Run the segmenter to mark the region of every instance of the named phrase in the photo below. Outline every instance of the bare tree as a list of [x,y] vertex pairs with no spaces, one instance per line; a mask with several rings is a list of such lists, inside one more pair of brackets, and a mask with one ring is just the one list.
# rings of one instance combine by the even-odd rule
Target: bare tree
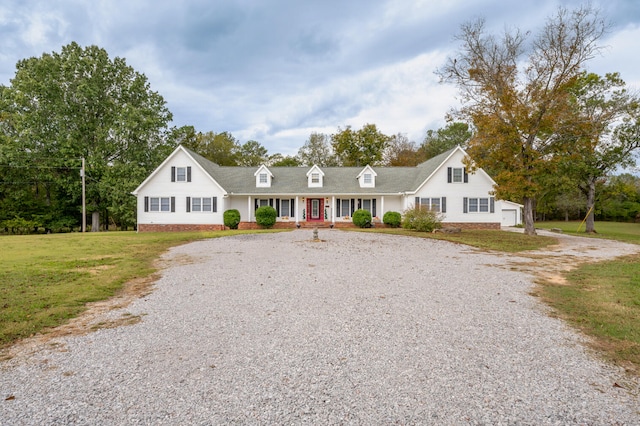
[[606,24],[592,6],[584,6],[571,11],[561,7],[547,22],[543,29],[527,44],[529,34],[519,30],[505,31],[501,38],[486,34],[484,20],[479,20],[463,25],[457,38],[462,44],[456,55],[448,60],[444,67],[437,71],[442,81],[453,83],[459,88],[464,105],[452,114],[474,124],[476,132],[469,142],[467,151],[476,163],[468,165],[491,168],[497,183],[496,195],[502,199],[515,198],[521,200],[524,205],[525,234],[535,235],[534,217],[533,213],[536,194],[539,189],[539,177],[546,172],[547,162],[553,159],[552,152],[562,139],[557,136],[572,110],[568,89],[583,70],[584,64],[601,50],[597,43],[606,30]]

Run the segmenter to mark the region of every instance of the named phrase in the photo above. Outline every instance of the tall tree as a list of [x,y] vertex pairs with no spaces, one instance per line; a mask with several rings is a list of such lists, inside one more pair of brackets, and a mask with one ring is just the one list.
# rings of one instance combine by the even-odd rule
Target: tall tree
[[414,142],[409,140],[406,135],[399,133],[390,138],[385,153],[385,165],[390,166],[415,166],[426,160],[423,154],[418,148]]
[[279,153],[275,153],[277,154],[270,155],[266,164],[267,166],[274,167],[297,167],[301,165],[298,156],[285,156]]
[[586,199],[586,207],[587,213],[585,230],[588,234],[595,232],[596,183],[619,167],[631,166],[635,163],[633,155],[634,151],[640,148],[640,100],[625,90],[625,83],[616,72],[602,76],[585,72],[578,77],[570,91],[575,106],[573,119],[562,131],[562,136],[568,140],[559,153],[563,174],[573,176]]
[[222,166],[235,166],[239,165],[239,160],[241,153],[241,147],[240,143],[231,133],[227,132],[217,133],[211,131],[204,133],[198,132],[194,138],[183,143],[183,145],[215,163]]
[[344,130],[339,128],[336,134],[331,135],[332,147],[342,166],[353,166],[378,165],[382,163],[385,150],[389,141],[391,138],[378,130],[375,124],[365,124],[363,128],[357,131],[353,131],[349,125]]
[[[88,209],[92,212],[92,229],[97,230],[100,214],[112,209],[120,209],[124,203],[135,212],[135,198],[123,195],[130,193],[158,164],[158,149],[167,144],[167,127],[172,117],[162,97],[151,89],[146,77],[133,69],[121,58],[110,59],[106,51],[96,46],[82,47],[73,42],[58,52],[18,61],[16,74],[7,90],[8,109],[13,125],[10,137],[19,150],[14,155],[33,167],[47,164],[52,167],[39,174],[43,181],[50,182],[49,194],[59,193],[61,198],[67,198],[80,209],[81,187],[78,171],[81,157],[86,159],[87,190]],[[114,173],[120,177],[116,189],[107,185]],[[114,191],[123,196],[114,196]]]
[[259,142],[252,140],[250,140],[241,145],[238,155],[238,165],[243,166],[258,166],[262,164],[266,164],[268,161],[268,150],[259,143]]
[[420,149],[425,159],[430,159],[459,145],[464,148],[467,144],[473,134],[467,123],[459,122],[453,122],[448,124],[443,128],[436,130],[428,130]]
[[310,166],[317,165],[321,167],[329,167],[337,165],[337,160],[330,144],[330,138],[326,134],[313,132],[302,147],[298,150],[298,156],[303,166]]
[[550,155],[561,140],[557,136],[571,111],[568,90],[582,71],[586,62],[599,52],[598,42],[607,27],[597,12],[589,5],[570,11],[560,7],[555,16],[549,18],[541,32],[528,44],[526,35],[519,31],[506,31],[500,39],[486,33],[483,19],[464,24],[458,37],[462,44],[460,50],[438,71],[442,81],[455,83],[462,94],[463,105],[454,115],[473,123],[476,130],[467,150],[477,166],[489,169],[494,166],[494,178],[497,183],[496,195],[501,198],[519,198],[524,205],[525,234],[535,235],[534,216],[534,201],[539,188],[539,177],[544,174]]

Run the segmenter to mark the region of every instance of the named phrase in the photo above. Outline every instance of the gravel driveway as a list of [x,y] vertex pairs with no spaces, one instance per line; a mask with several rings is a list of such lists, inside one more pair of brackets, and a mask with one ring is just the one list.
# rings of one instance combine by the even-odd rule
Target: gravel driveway
[[[640,424],[638,385],[617,369],[600,362],[584,345],[583,339],[560,321],[547,315],[547,309],[528,292],[532,289],[533,275],[512,270],[529,259],[493,254],[450,243],[424,239],[321,229],[319,242],[312,241],[311,231],[300,230],[286,233],[239,236],[202,241],[175,248],[165,255],[167,266],[151,294],[109,314],[106,319],[141,317],[139,323],[51,340],[45,347],[0,363],[0,425],[90,424],[95,425],[132,424],[499,424],[564,425]],[[639,251],[640,247],[598,241],[598,250],[585,248],[593,244],[562,237],[563,245],[555,248],[554,255],[605,257]]]

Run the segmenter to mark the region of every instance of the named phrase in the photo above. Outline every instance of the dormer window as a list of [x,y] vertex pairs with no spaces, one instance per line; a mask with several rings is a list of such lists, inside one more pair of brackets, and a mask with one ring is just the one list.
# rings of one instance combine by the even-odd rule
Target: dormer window
[[261,165],[255,173],[256,179],[256,187],[271,187],[271,182],[273,178],[273,175],[265,165]]
[[307,172],[308,182],[308,187],[323,187],[323,181],[324,173],[316,164]]
[[368,165],[358,174],[357,178],[359,181],[360,187],[365,188],[375,188],[375,178],[377,175],[375,171]]

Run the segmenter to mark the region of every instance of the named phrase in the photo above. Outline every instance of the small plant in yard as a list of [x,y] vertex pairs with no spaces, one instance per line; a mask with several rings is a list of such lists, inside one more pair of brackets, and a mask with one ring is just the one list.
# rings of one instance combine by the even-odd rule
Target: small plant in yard
[[418,206],[404,211],[404,219],[401,226],[405,229],[413,230],[423,232],[432,232],[433,230],[441,228],[442,214],[434,211],[423,206]]
[[257,209],[255,215],[256,213],[256,221],[261,227],[265,228],[269,228],[273,227],[276,222],[277,215],[277,211],[273,207],[269,206],[262,206]]
[[230,210],[226,210],[223,215],[223,220],[225,226],[231,229],[237,229],[240,222],[241,218],[240,212],[236,209],[232,209]]
[[398,212],[393,211],[389,211],[384,214],[383,219],[383,223],[392,228],[396,228],[400,227],[402,218],[400,213]]
[[372,216],[369,211],[363,209],[359,209],[354,212],[352,218],[352,222],[357,226],[361,228],[371,227]]

